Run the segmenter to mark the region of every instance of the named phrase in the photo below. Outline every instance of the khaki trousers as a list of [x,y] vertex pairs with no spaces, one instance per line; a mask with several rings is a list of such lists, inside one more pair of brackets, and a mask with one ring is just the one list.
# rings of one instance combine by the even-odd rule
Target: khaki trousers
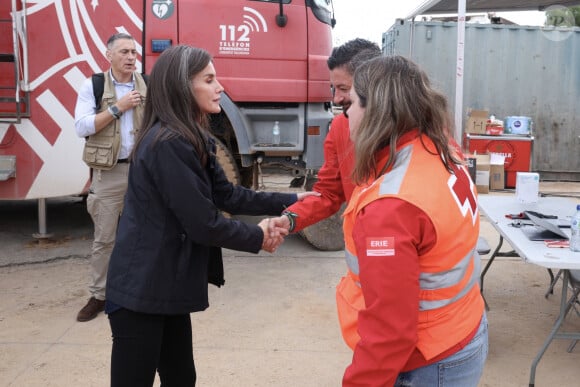
[[94,223],[94,238],[90,260],[90,275],[91,279],[89,290],[92,296],[99,300],[105,300],[105,292],[107,273],[110,256],[114,245],[118,222],[123,206],[124,197],[127,190],[129,163],[120,163],[110,170],[94,170],[91,186],[87,200],[87,209]]

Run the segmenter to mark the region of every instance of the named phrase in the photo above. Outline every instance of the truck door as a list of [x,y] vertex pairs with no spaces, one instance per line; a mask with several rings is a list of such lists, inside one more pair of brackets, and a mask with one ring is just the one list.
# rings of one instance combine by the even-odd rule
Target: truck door
[[89,170],[81,158],[84,142],[74,131],[74,112],[78,89],[90,74],[105,70],[110,66],[105,55],[107,39],[114,33],[126,32],[138,39],[138,51],[141,36],[143,0],[106,1],[44,1],[4,0],[0,3],[0,99],[0,199],[36,199],[72,195],[86,192],[89,181]]
[[190,1],[180,0],[178,41],[204,48],[213,55],[218,76],[231,99],[236,102],[303,102],[307,100],[307,38],[306,11],[304,0],[283,0],[283,11],[287,18],[287,26],[281,27],[276,24],[276,17],[279,13],[280,7],[278,0],[206,0]]

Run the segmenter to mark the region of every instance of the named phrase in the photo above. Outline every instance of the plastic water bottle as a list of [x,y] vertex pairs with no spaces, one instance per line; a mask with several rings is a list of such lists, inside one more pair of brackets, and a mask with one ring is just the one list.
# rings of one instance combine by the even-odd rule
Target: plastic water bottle
[[275,121],[272,131],[272,143],[275,145],[279,145],[280,143],[280,130],[279,121]]
[[572,216],[570,229],[571,233],[571,238],[570,236],[569,245],[571,251],[580,252],[580,203],[576,209],[576,213]]

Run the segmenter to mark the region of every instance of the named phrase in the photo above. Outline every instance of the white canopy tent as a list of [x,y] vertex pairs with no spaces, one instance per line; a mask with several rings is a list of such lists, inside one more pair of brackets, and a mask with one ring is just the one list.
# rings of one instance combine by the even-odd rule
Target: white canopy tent
[[548,7],[557,5],[567,7],[580,5],[580,1],[576,0],[464,0],[428,0],[423,3],[406,18],[412,18],[418,15],[427,14],[458,13],[459,3],[464,3],[467,12],[485,12],[492,11],[496,12],[503,11],[545,11]]
[[580,0],[427,0],[418,7],[404,19],[414,19],[417,15],[436,14],[457,14],[458,18],[457,54],[456,67],[455,121],[455,139],[461,144],[463,109],[463,88],[465,33],[466,12],[485,12],[508,11],[543,11],[552,6],[573,6],[580,5]]

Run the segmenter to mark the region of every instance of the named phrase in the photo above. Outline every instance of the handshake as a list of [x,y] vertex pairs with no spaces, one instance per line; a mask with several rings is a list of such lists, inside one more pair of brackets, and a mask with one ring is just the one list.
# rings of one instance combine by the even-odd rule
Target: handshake
[[272,253],[276,251],[277,247],[284,241],[284,237],[289,234],[290,225],[290,221],[288,217],[283,215],[275,218],[266,218],[259,222],[258,226],[262,229],[264,236],[262,246],[262,250]]
[[[276,250],[279,245],[284,241],[284,237],[288,235],[293,227],[293,223],[288,215],[284,214],[278,217],[264,219],[257,225],[263,230],[264,236],[262,246],[262,250],[272,253]],[[297,200],[301,201],[307,197],[312,196],[320,196],[320,193],[313,191],[309,191],[305,192],[297,193]]]

